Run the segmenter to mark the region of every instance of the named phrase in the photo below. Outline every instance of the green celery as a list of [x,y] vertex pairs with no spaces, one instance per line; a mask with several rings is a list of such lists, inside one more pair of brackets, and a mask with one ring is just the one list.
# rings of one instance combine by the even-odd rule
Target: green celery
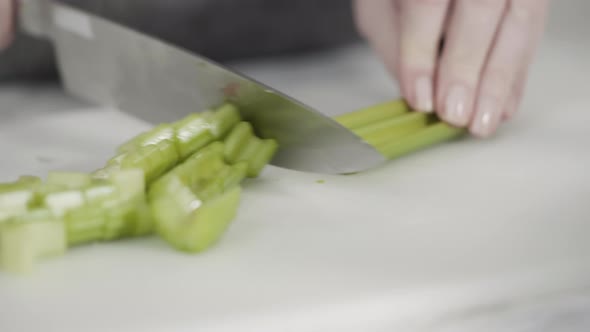
[[10,222],[0,225],[0,266],[2,270],[13,273],[22,274],[30,273],[34,268],[35,263],[40,259],[48,258],[63,255],[66,250],[66,242],[63,222],[56,220],[47,210],[36,210],[26,216],[22,216]]
[[432,119],[432,116],[424,113],[413,112],[407,114],[362,127],[353,131],[368,143],[374,146],[393,141],[417,131],[426,127]]
[[82,188],[90,185],[92,181],[92,177],[87,173],[75,172],[71,172],[53,171],[48,173],[45,184],[49,186],[61,187],[65,189],[73,189]]
[[248,177],[257,177],[265,166],[271,161],[278,149],[278,143],[272,139],[261,139],[256,136],[250,123],[246,122],[242,122],[235,126],[225,140],[225,147],[224,154],[227,161],[233,164],[240,162],[248,162]]
[[138,168],[144,171],[146,183],[149,183],[153,181],[176,165],[179,159],[176,148],[174,143],[169,141],[163,141],[157,144],[144,146],[114,158],[113,164],[110,165],[111,170],[122,169],[134,169]]
[[236,106],[230,103],[225,103],[220,106],[210,113],[207,117],[210,122],[211,126],[211,130],[216,140],[222,139],[229,133],[231,129],[241,121],[241,117],[239,112]]
[[175,130],[171,124],[164,123],[155,127],[148,131],[142,133],[134,137],[128,141],[124,143],[117,148],[117,152],[120,154],[131,152],[139,148],[146,146],[153,145],[157,145],[161,143],[166,141],[174,143],[175,139]]
[[183,119],[175,124],[177,149],[181,160],[183,160],[189,157],[203,147],[216,139],[212,132],[212,125],[207,116],[210,113],[198,113],[196,114],[192,114]]
[[376,147],[381,153],[389,159],[394,159],[441,142],[459,137],[465,133],[465,129],[460,128],[456,128],[445,123],[441,122],[432,125],[416,133],[404,137],[399,140],[392,141]]
[[218,241],[237,214],[241,189],[237,186],[206,201],[199,199],[178,177],[172,177],[167,181],[165,186],[161,186],[159,192],[151,195],[152,214],[157,225],[157,230],[161,237],[173,248],[189,253],[196,253],[206,250]]
[[410,109],[407,103],[403,100],[394,100],[365,108],[352,112],[337,116],[333,118],[343,126],[351,130],[355,129],[401,115],[409,112]]

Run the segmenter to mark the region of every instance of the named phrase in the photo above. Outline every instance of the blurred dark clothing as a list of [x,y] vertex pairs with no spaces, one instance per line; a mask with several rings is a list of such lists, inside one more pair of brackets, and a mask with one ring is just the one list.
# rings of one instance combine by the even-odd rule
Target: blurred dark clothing
[[[220,62],[241,59],[307,52],[340,46],[358,40],[358,35],[353,22],[351,1],[343,0],[61,0],[63,2],[83,9],[201,54]],[[55,71],[53,52],[51,46],[47,43],[18,33],[14,44],[0,56],[0,79],[54,77]]]

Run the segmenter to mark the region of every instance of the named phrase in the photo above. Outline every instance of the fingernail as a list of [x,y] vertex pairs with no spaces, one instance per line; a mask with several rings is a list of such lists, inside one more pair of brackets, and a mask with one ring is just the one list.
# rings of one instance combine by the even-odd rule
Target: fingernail
[[428,112],[433,112],[433,94],[432,79],[428,77],[421,77],[416,80],[415,86],[416,106],[419,111]]
[[477,111],[471,130],[473,134],[482,137],[487,137],[491,135],[496,129],[499,123],[501,117],[502,111],[498,108],[498,104],[495,99],[487,97],[482,97],[481,101],[478,104]]
[[445,105],[444,116],[445,120],[455,125],[460,126],[466,126],[469,120],[469,115],[467,107],[468,105],[468,95],[467,88],[461,85],[454,85],[449,91],[446,100]]

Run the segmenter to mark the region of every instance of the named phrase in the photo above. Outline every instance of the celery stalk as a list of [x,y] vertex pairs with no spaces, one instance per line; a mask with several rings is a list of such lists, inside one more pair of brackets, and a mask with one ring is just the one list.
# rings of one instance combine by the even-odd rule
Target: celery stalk
[[248,162],[248,177],[257,177],[262,170],[271,160],[274,156],[278,148],[278,144],[275,140],[269,139],[260,139],[255,135],[251,124],[247,122],[241,122],[233,128],[224,141],[225,145],[224,155],[227,161],[233,164],[240,162]]
[[170,181],[162,193],[156,196],[152,202],[152,213],[156,221],[158,233],[172,248],[189,253],[196,253],[206,250],[219,240],[237,213],[241,190],[238,186],[206,201],[201,200],[184,184],[179,179]]
[[211,131],[216,139],[223,139],[231,129],[241,121],[241,117],[237,108],[234,104],[226,103],[217,108],[210,114],[209,119],[211,126]]
[[85,173],[77,172],[52,171],[48,173],[45,184],[50,186],[61,187],[65,189],[74,188],[79,188],[87,186],[91,184],[92,179],[90,175]]
[[117,148],[117,152],[120,154],[133,151],[139,148],[146,146],[152,145],[156,145],[166,141],[174,142],[175,138],[175,129],[169,124],[165,123],[157,126],[148,131],[142,133],[134,137],[128,141],[122,144]]
[[461,136],[466,131],[461,128],[456,128],[442,122],[440,123],[434,124],[416,133],[404,137],[399,140],[392,141],[376,147],[381,153],[389,159],[394,159],[402,156],[425,148],[432,145]]
[[200,149],[214,140],[215,138],[211,130],[212,125],[210,121],[208,121],[207,114],[192,114],[183,119],[175,124],[176,132],[176,141],[178,153],[181,160],[185,159],[196,152]]
[[371,124],[404,114],[410,111],[408,104],[402,100],[394,100],[365,108],[352,112],[337,116],[334,119],[348,129],[356,129]]
[[390,119],[379,122],[356,129],[354,132],[368,143],[374,146],[380,145],[389,142],[391,142],[426,127],[432,117],[424,113],[413,112]]

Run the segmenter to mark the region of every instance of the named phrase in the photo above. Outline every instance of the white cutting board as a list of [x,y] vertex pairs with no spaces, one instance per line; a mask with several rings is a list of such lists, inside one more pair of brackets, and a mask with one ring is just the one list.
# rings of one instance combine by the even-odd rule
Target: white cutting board
[[[96,332],[244,331],[263,332],[292,331],[423,331],[479,311],[531,301],[538,297],[578,291],[590,284],[590,95],[587,87],[589,48],[579,44],[558,48],[557,42],[544,47],[521,115],[503,129],[497,138],[486,141],[470,140],[447,144],[401,159],[367,173],[346,177],[318,176],[269,167],[261,177],[246,184],[240,213],[223,240],[211,251],[194,257],[174,252],[156,238],[88,246],[70,251],[65,257],[43,263],[33,276],[20,278],[0,274],[0,332]],[[101,165],[117,144],[148,127],[115,111],[80,106],[52,88],[14,88],[0,90],[0,154],[0,180],[7,181],[21,174],[42,174],[51,169],[91,170]],[[367,51],[352,49],[334,57],[314,58],[312,67],[305,61],[247,66],[243,68],[331,113],[346,111],[389,98],[391,90],[384,88],[385,77]],[[309,68],[310,82],[302,68]],[[286,74],[291,80],[279,81]]]

